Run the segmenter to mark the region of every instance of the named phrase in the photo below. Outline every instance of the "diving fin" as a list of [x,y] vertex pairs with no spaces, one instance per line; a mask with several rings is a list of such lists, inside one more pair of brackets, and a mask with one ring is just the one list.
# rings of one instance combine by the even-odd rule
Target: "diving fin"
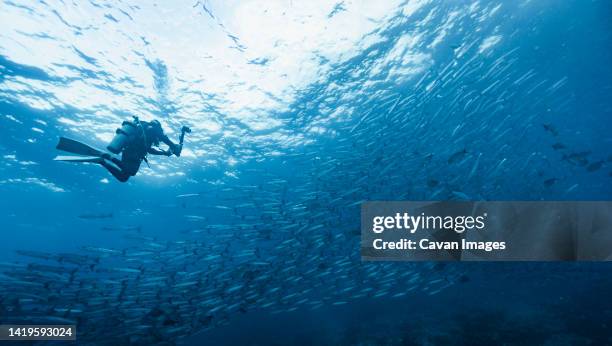
[[65,156],[59,155],[61,156],[57,156],[53,159],[56,161],[79,162],[101,163],[104,162],[104,158],[103,158],[99,156]]
[[75,154],[100,157],[105,154],[104,152],[94,148],[88,145],[78,141],[64,137],[60,137],[58,143],[56,147],[57,149]]

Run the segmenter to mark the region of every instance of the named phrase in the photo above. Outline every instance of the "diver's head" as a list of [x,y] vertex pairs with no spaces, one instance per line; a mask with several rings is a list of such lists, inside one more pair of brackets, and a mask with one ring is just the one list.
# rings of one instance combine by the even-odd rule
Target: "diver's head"
[[161,123],[157,120],[153,120],[149,123],[153,126],[152,127],[161,129]]
[[159,136],[163,135],[163,132],[161,124],[158,120],[152,120],[150,123],[151,131],[155,134]]
[[158,120],[153,120],[149,123],[147,131],[153,142],[153,143],[158,144],[160,140],[163,136],[163,130],[161,124]]

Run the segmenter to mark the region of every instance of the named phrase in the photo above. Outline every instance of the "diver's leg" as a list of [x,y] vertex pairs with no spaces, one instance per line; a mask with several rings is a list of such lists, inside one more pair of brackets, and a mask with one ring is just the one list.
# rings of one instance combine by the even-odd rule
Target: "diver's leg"
[[111,160],[112,162],[123,170],[124,170],[124,168],[121,160],[118,159],[114,157],[112,157]]
[[128,176],[132,176],[136,175],[139,169],[142,159],[136,156],[136,157],[129,155],[124,152],[121,158],[121,160],[115,159],[112,161],[120,167],[124,174]]
[[121,182],[125,182],[129,179],[130,175],[126,173],[121,169],[116,166],[109,163],[105,161],[104,161],[100,164],[104,167],[119,181]]
[[137,173],[142,159],[138,157],[137,153],[127,150],[122,152],[121,159],[116,158],[111,156],[110,154],[106,154],[102,156],[105,160],[100,164],[103,166],[118,180],[121,182],[124,182],[128,180],[130,176],[133,176]]

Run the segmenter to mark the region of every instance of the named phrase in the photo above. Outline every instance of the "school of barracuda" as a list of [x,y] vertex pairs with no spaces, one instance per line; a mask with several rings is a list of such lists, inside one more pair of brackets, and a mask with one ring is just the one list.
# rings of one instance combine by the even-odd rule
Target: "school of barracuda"
[[[322,81],[309,87],[282,120],[289,138],[307,142],[299,146],[283,146],[276,142],[232,143],[224,149],[240,152],[232,156],[252,159],[247,169],[235,168],[239,178],[228,177],[198,191],[176,191],[176,207],[194,227],[180,230],[185,239],[168,241],[149,237],[141,227],[108,228],[109,235],[136,239],[138,245],[122,248],[86,246],[76,253],[51,253],[21,250],[22,261],[0,262],[0,321],[77,324],[82,345],[102,340],[108,343],[172,343],[187,335],[225,323],[234,314],[259,309],[281,312],[345,304],[358,298],[402,297],[417,291],[435,294],[465,279],[465,271],[438,264],[360,262],[359,205],[366,200],[419,200],[541,198],[555,189],[569,193],[577,187],[557,171],[548,168],[551,161],[562,162],[563,168],[585,174],[609,167],[611,160],[583,148],[570,149],[559,142],[562,138],[551,114],[567,112],[573,100],[565,88],[567,77],[544,78],[519,58],[519,48],[510,46],[487,50],[482,33],[470,29],[479,21],[486,27],[488,18],[500,5],[492,2],[471,12],[450,3],[428,6],[407,17],[400,15],[380,35],[391,41],[407,36],[421,38],[409,49],[426,50],[446,29],[443,24],[452,14],[454,31],[464,30],[432,64],[399,87],[384,78],[374,80],[362,77],[394,46],[388,42],[376,43],[350,62],[337,67]],[[336,109],[334,123],[330,125],[326,109]],[[348,89],[362,89],[345,100]],[[518,27],[513,35],[525,34]],[[535,182],[525,188],[525,180]]]

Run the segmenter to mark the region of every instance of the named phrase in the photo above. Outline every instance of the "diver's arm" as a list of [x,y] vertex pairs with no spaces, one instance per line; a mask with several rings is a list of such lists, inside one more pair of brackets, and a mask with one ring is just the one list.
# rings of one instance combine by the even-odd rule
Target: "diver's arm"
[[157,155],[171,156],[173,154],[172,150],[162,150],[151,147],[146,151],[150,154]]
[[177,156],[179,156],[181,147],[173,142],[165,135],[161,138],[161,141],[167,145],[168,145],[170,154],[171,155],[167,155],[170,156],[173,154],[175,154]]
[[171,141],[166,135],[163,135],[161,139],[161,141],[170,147],[174,147],[176,144]]

